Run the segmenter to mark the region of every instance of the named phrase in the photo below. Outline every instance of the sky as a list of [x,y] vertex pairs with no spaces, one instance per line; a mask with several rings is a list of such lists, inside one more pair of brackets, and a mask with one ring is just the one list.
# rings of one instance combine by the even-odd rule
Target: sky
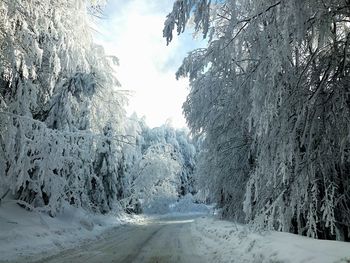
[[95,37],[97,42],[103,45],[108,55],[114,55],[119,58],[120,64],[116,71],[116,76],[121,83],[123,89],[132,91],[127,111],[130,116],[135,111],[139,117],[145,116],[148,126],[153,127],[160,126],[170,120],[173,126],[179,128],[185,127],[186,123],[182,113],[182,105],[189,91],[187,79],[176,80],[175,75],[177,69],[188,52],[203,45],[203,41],[194,40],[190,31],[174,38],[168,47],[165,40],[162,36],[163,25],[167,14],[171,11],[174,0],[109,0],[104,12],[104,18],[98,21]]

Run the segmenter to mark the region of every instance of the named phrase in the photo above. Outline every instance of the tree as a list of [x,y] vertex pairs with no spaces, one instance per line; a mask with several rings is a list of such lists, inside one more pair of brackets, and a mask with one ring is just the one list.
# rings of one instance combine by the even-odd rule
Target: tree
[[93,188],[93,192],[97,203],[102,204],[97,206],[103,210],[100,212],[108,212],[114,208],[117,204],[117,200],[121,199],[123,195],[124,187],[123,182],[118,170],[118,165],[117,160],[120,159],[117,152],[113,138],[114,135],[113,130],[111,123],[107,123],[103,131],[103,136],[97,147],[97,155],[96,159],[94,163],[94,171],[96,175],[92,182]]
[[202,173],[205,186],[213,191],[212,198],[222,207],[225,216],[248,221],[260,226],[322,238],[348,240],[349,210],[350,197],[348,193],[349,145],[348,131],[349,127],[348,81],[349,77],[349,30],[347,23],[350,13],[347,1],[325,1],[313,0],[306,3],[298,1],[260,1],[232,0],[211,2],[204,0],[189,1],[177,0],[165,23],[163,34],[168,43],[173,39],[172,32],[176,25],[178,34],[182,32],[192,16],[196,31],[208,37],[208,47],[191,52],[177,72],[177,77],[189,76],[191,91],[184,105],[184,112],[193,133],[205,136],[204,147],[199,169]]
[[151,129],[147,126],[143,118],[139,119],[136,114],[133,114],[126,123],[126,130],[128,135],[132,137],[131,144],[124,145],[123,152],[124,164],[121,169],[126,187],[123,202],[127,211],[132,212],[140,212],[141,209],[150,212],[166,212],[170,203],[176,201],[188,193],[195,193],[194,184],[192,177],[194,171],[196,158],[196,150],[190,137],[187,130],[176,130],[168,123],[159,127]]
[[149,147],[143,156],[137,168],[137,176],[135,180],[135,193],[137,193],[137,198],[142,200],[143,210],[147,212],[160,213],[167,212],[169,204],[176,201],[178,197],[178,187],[180,183],[178,175],[181,167],[173,153],[174,149],[171,145],[158,143]]
[[[48,0],[39,2],[15,0],[0,2],[0,103],[0,183],[6,190],[10,189],[15,196],[16,202],[30,209],[42,210],[54,215],[62,209],[63,202],[68,202],[73,205],[91,208],[93,201],[90,193],[92,181],[99,176],[95,174],[94,161],[96,148],[108,120],[113,120],[113,129],[117,134],[122,134],[125,95],[112,90],[119,85],[111,65],[117,60],[105,54],[103,48],[93,43],[88,21],[90,17],[87,12],[103,3],[99,1],[88,2],[84,0],[71,2],[63,0],[53,2]],[[111,188],[105,175],[105,180],[96,188],[110,193]],[[114,139],[121,143],[123,136],[115,135]],[[114,102],[114,113],[110,110]]]

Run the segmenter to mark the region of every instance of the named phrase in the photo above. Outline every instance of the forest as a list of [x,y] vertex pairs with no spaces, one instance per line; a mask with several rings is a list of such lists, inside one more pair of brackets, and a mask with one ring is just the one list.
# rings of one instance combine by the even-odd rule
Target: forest
[[261,227],[324,239],[350,240],[350,208],[349,101],[349,79],[350,3],[344,0],[332,1],[280,1],[272,0],[255,2],[243,0],[229,1],[175,1],[173,10],[167,17],[163,33],[168,43],[172,40],[175,27],[178,34],[184,31],[187,24],[193,22],[197,33],[208,39],[208,47],[190,52],[177,72],[177,77],[189,77],[191,89],[183,108],[192,133],[204,136],[204,141],[198,160],[199,188],[208,193],[208,198],[222,208],[222,216]]
[[182,107],[189,130],[174,128],[170,123],[154,128],[148,127],[145,120],[135,114],[128,116],[126,110],[129,94],[119,82],[115,68],[119,62],[117,57],[109,55],[102,46],[95,43],[90,23],[102,14],[105,0],[15,0],[0,0],[0,207],[3,200],[9,199],[27,210],[41,212],[56,218],[67,204],[95,213],[107,214],[113,211],[124,211],[129,214],[152,213],[167,213],[171,204],[177,202],[187,195],[192,195],[196,203],[214,204],[221,218],[249,225],[258,230],[267,229],[293,233],[319,239],[350,241],[350,2],[346,0],[273,0],[259,1],[237,0],[175,0],[172,9],[164,20],[164,44],[172,45],[176,36],[193,29],[195,37],[205,39],[206,47],[195,49],[189,53],[176,73],[176,78],[189,78],[189,93]]
[[[1,77],[0,90],[0,181],[2,198],[11,193],[18,204],[28,209],[45,212],[53,216],[60,212],[64,202],[93,211],[103,213],[120,208],[132,212],[141,212],[140,200],[144,200],[145,208],[157,198],[160,205],[167,200],[174,200],[189,193],[194,193],[193,183],[191,177],[195,164],[196,148],[185,130],[176,130],[167,124],[155,129],[148,128],[144,121],[135,115],[127,117],[124,109],[127,101],[127,92],[117,89],[120,85],[113,71],[113,64],[118,63],[118,59],[105,53],[103,47],[94,43],[88,21],[91,16],[97,16],[100,11],[99,3],[65,0],[53,2],[49,0],[36,4],[32,1],[15,1],[1,2],[1,60],[0,73]],[[152,192],[144,192],[145,187]]]

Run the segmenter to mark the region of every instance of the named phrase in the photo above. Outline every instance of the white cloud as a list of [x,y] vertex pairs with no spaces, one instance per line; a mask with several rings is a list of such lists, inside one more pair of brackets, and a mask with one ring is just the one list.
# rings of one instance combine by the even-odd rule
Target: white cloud
[[[107,6],[106,13],[108,18],[102,21],[98,27],[100,32],[97,36],[97,40],[105,46],[107,52],[117,56],[120,60],[120,66],[117,70],[117,76],[124,89],[133,90],[135,95],[130,99],[130,104],[127,111],[131,114],[135,110],[139,116],[145,115],[147,124],[152,127],[161,125],[170,117],[175,127],[181,127],[185,126],[185,121],[182,115],[182,103],[186,100],[188,81],[185,79],[176,81],[175,77],[175,73],[187,51],[192,50],[197,45],[194,41],[190,41],[191,36],[189,34],[175,38],[171,44],[167,47],[165,41],[162,37],[162,30],[166,14],[171,10],[173,1],[145,0],[133,0],[129,1],[111,0]],[[162,6],[156,4],[162,1]]]

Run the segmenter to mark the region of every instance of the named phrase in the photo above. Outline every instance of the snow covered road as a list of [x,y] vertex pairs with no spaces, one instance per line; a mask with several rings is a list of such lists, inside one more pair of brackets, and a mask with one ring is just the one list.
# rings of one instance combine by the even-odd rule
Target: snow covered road
[[160,263],[163,262],[207,262],[201,257],[196,249],[196,241],[191,232],[191,224],[194,220],[196,216],[187,216],[185,217],[176,217],[150,220],[143,224],[130,225],[126,225],[115,228],[103,236],[99,241],[79,247],[79,248],[67,250],[56,255],[44,259],[36,262],[49,262],[53,263],[74,262],[78,263],[81,262],[87,263],[98,262],[144,262]]
[[[10,228],[8,233],[3,230],[0,236],[0,262],[13,263],[23,262],[52,263],[63,263],[74,262],[78,263],[109,262],[162,263],[167,262],[200,263],[277,263],[350,263],[350,243],[344,242],[324,240],[316,240],[302,236],[274,231],[257,231],[246,225],[242,225],[219,219],[214,216],[199,214],[185,214],[181,216],[172,214],[167,216],[134,218],[129,220],[126,224],[112,225],[108,228],[98,227],[98,219],[92,220],[95,224],[94,229],[80,229],[81,237],[73,231],[80,226],[71,222],[73,228],[62,229],[58,226],[50,228],[50,231],[39,231],[38,225],[32,223],[27,227],[21,221],[17,220],[15,226],[24,233],[21,235]],[[90,232],[96,237],[91,239],[84,231]],[[14,220],[8,216],[7,221],[12,220],[7,227],[11,226]],[[30,228],[33,232],[29,232],[26,228]],[[44,218],[49,222],[50,218]],[[77,239],[74,244],[73,238]]]

